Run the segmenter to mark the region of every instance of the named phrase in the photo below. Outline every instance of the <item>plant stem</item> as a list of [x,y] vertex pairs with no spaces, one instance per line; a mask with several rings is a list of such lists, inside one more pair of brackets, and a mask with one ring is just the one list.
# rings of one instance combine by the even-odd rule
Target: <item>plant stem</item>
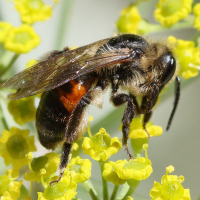
[[55,49],[57,49],[57,50],[63,47],[63,41],[65,36],[66,38],[66,33],[68,28],[69,20],[70,22],[70,17],[72,10],[73,3],[76,1],[72,0],[64,0],[66,1],[62,1],[62,5],[60,6],[62,6],[59,19],[58,22],[58,29],[56,38]]
[[117,199],[117,200],[121,200],[129,190],[130,187],[127,182],[123,185],[123,186],[121,190],[120,194]]
[[[108,200],[108,187],[107,182],[102,175],[102,180],[103,194],[103,200]],[[104,163],[101,159],[99,162],[101,171],[101,175],[103,173],[103,169]]]
[[111,196],[110,200],[115,200],[119,187],[119,185],[115,185],[113,191],[112,195]]
[[83,184],[86,189],[89,193],[92,199],[93,200],[99,200],[97,193],[94,189],[92,184],[90,180],[86,181],[83,183]]
[[3,110],[0,102],[0,114],[2,123],[4,127],[4,129],[9,130],[9,127],[3,113]]
[[12,66],[19,56],[21,54],[14,54],[7,67],[3,70],[2,71],[0,75],[3,76],[3,74],[7,72]]
[[132,195],[136,189],[136,187],[130,187],[126,194],[125,195],[122,200],[127,200],[127,197]]
[[165,27],[159,24],[150,24],[149,26],[150,28],[149,33],[159,32],[171,30],[177,30],[187,28],[192,28],[193,26],[193,22],[194,18],[193,16],[189,16],[185,19],[183,20],[185,21],[177,23],[169,27]]

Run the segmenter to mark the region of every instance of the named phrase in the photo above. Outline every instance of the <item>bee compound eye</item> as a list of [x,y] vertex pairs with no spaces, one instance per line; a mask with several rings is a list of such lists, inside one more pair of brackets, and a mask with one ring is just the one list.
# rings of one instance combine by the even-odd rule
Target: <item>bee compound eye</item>
[[162,61],[165,66],[161,81],[162,86],[163,86],[169,82],[173,76],[175,72],[176,68],[176,61],[173,56],[172,56],[168,54],[168,55],[163,56]]

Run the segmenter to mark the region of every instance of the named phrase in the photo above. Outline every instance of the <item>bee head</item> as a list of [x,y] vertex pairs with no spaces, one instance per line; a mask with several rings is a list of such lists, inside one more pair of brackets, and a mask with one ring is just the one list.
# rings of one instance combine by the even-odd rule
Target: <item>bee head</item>
[[168,52],[166,53],[159,58],[159,64],[160,62],[159,66],[161,64],[162,69],[161,80],[161,88],[169,82],[172,78],[176,70],[176,61],[175,59],[171,53],[172,52]]

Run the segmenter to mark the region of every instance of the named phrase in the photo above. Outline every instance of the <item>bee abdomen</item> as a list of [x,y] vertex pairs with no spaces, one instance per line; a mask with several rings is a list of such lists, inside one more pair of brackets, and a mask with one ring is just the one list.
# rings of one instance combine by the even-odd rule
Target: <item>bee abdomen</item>
[[54,149],[58,144],[64,140],[65,132],[65,128],[71,114],[75,108],[77,104],[83,96],[90,88],[94,79],[88,79],[84,81],[73,80],[51,91],[43,93],[36,115],[36,126],[41,144],[48,149]]
[[65,126],[68,116],[69,118],[70,112],[68,112],[60,101],[57,93],[55,90],[43,93],[36,115],[36,126],[38,133],[40,142],[45,148],[50,149],[55,149],[55,148],[59,143],[63,141],[65,130]]

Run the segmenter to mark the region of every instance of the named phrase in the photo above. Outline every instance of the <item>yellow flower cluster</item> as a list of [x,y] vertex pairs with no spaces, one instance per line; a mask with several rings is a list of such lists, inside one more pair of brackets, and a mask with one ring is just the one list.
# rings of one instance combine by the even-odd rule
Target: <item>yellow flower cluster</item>
[[12,51],[18,54],[25,53],[27,53],[36,47],[40,43],[40,39],[38,34],[36,34],[34,30],[31,26],[24,24],[19,27],[15,27],[11,28],[4,42],[4,45],[5,49]]
[[29,136],[29,131],[27,130],[21,130],[15,127],[13,127],[9,130],[11,131],[4,130],[0,138],[0,156],[4,158],[4,161],[7,166],[11,164],[12,164],[13,168],[15,169],[19,169],[23,166],[27,164],[28,164],[28,159],[24,156],[30,151],[36,151],[36,148],[34,144],[34,138],[33,136]]
[[86,137],[85,137],[83,141],[82,148],[83,149],[85,154],[89,154],[92,158],[93,159],[97,161],[101,160],[106,161],[112,155],[116,153],[121,149],[122,145],[117,137],[111,138],[110,138],[109,134],[104,130],[106,129],[101,128],[98,133],[91,137],[92,138]]
[[14,0],[15,8],[19,11],[21,18],[21,20],[23,23],[32,24],[35,22],[40,21],[44,21],[52,16],[52,10],[51,6],[45,5],[42,0]]
[[171,0],[160,0],[157,5],[157,7],[154,13],[155,18],[159,21],[160,21],[162,25],[168,27],[174,24],[188,16],[188,15],[191,11],[192,7],[192,0],[175,0],[177,1]]
[[181,76],[185,79],[196,76],[198,75],[198,71],[200,68],[200,56],[199,58],[200,52],[198,47],[195,47],[195,43],[191,41],[179,40],[172,36],[170,36],[167,41],[176,47],[173,50],[179,65],[180,65],[179,76]]
[[10,100],[8,104],[8,109],[10,113],[13,117],[16,122],[21,125],[22,125],[28,122],[33,121],[34,121],[36,112],[36,109],[34,105],[34,97],[31,97],[27,98],[21,99],[14,101]]
[[30,171],[29,173],[25,173],[24,178],[25,180],[33,182],[37,181],[39,183],[41,180],[41,170],[44,169],[45,171],[45,175],[44,173],[43,178],[46,178],[50,176],[56,172],[58,167],[59,161],[60,163],[60,159],[59,155],[53,152],[49,153],[48,153],[43,156],[42,156],[35,158],[32,159],[30,156],[29,160],[30,159],[29,167]]
[[119,20],[117,21],[116,25],[120,33],[131,33],[136,34],[138,26],[142,19],[136,6],[132,5],[130,5],[122,10],[120,16]]
[[150,196],[152,197],[152,200],[191,200],[190,196],[190,192],[189,189],[184,189],[181,183],[184,181],[184,177],[183,176],[169,175],[167,174],[174,171],[174,167],[172,166],[170,166],[166,168],[166,174],[162,177],[161,182],[161,183],[155,181],[154,184],[154,185],[150,192]]
[[5,39],[8,33],[12,26],[10,23],[6,22],[4,22],[0,21],[0,43],[2,43]]
[[[64,176],[59,183],[55,184],[52,185],[52,186],[48,184],[49,185],[45,188],[44,193],[40,192],[38,192],[38,200],[70,200],[75,197],[75,195],[78,193],[76,192],[77,184],[73,181],[72,181],[70,177]],[[55,177],[55,181],[56,179],[58,177]]]
[[67,169],[65,172],[65,174],[69,175],[73,178],[71,179],[77,183],[82,183],[89,179],[91,175],[91,169],[92,165],[89,159],[83,159],[79,156],[76,156],[78,157],[72,159],[70,163],[68,164]]
[[17,200],[19,198],[20,194],[20,189],[22,185],[22,181],[16,181],[19,175],[19,171],[17,170],[13,170],[9,169],[11,170],[7,170],[5,174],[0,176],[0,198],[3,200]]
[[147,152],[148,145],[146,143],[143,147],[145,150],[145,158],[143,157],[138,158],[127,161],[128,160],[119,160],[115,162],[107,162],[104,166],[103,176],[106,180],[115,184],[118,185],[124,184],[127,181],[131,186],[132,181],[131,180],[133,179],[139,181],[144,180],[142,179],[147,179],[153,171],[151,164],[151,161],[148,159]]
[[[9,23],[0,21],[0,43],[3,43],[5,49],[16,53],[17,54],[27,53],[36,47],[40,44],[40,38],[31,25],[36,22],[39,21],[43,21],[49,19],[52,15],[52,7],[45,4],[44,4],[42,0],[14,0],[13,2],[15,6],[15,7],[19,12],[21,17],[22,25],[18,27],[14,27]],[[53,4],[57,3],[55,0]]]
[[193,8],[193,12],[195,17],[194,24],[194,28],[197,28],[195,29],[200,30],[200,3],[197,3]]
[[156,136],[160,136],[163,132],[162,127],[153,125],[153,123],[149,121],[146,126],[147,132],[145,131],[143,127],[143,115],[141,115],[138,117],[133,119],[130,125],[129,138],[134,139],[143,138],[147,138],[148,136],[147,131],[149,134],[150,137]]

